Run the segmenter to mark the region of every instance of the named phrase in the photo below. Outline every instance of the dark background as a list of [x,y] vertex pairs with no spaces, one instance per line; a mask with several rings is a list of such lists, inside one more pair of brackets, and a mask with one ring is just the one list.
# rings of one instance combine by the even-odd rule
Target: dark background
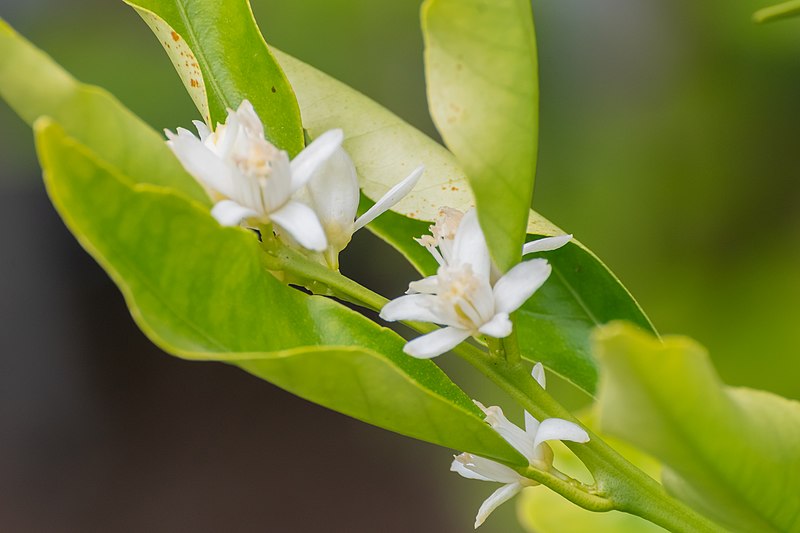
[[[158,351],[136,329],[116,288],[66,231],[44,195],[29,129],[0,103],[0,439],[0,529],[25,532],[120,531],[398,531],[444,532],[469,531],[478,505],[495,487],[447,473],[451,452],[381,431],[300,400],[229,366],[179,361]],[[800,162],[797,145],[800,116],[800,19],[770,26],[752,25],[749,13],[769,2],[614,0],[535,1],[542,83],[541,152],[535,207],[596,251],[632,290],[661,331],[689,334],[708,346],[724,380],[800,398]],[[269,41],[361,90],[431,135],[436,135],[426,112],[417,1],[333,0],[253,0],[256,15]],[[0,0],[0,15],[81,79],[107,88],[157,129],[186,125],[196,114],[166,57],[141,20],[120,0]],[[362,234],[344,258],[344,267],[389,295],[396,295],[412,276],[391,251]],[[506,504],[481,529],[486,533],[514,530],[514,505]],[[467,374],[470,393],[486,397]]]

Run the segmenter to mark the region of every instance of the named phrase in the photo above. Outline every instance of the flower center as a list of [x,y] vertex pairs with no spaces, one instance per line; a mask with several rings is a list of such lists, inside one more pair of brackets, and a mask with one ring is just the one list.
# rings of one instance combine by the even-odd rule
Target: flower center
[[453,313],[463,327],[471,331],[475,331],[493,317],[493,300],[491,290],[487,282],[474,275],[471,264],[464,264],[456,267],[442,266],[437,274],[439,289],[438,294],[438,301],[442,307],[442,312]]
[[452,260],[453,245],[454,243],[456,232],[463,217],[463,213],[455,209],[447,207],[442,207],[436,220],[434,225],[430,226],[431,235],[425,235],[415,240],[427,249],[440,265],[444,266],[449,264]]
[[262,187],[266,185],[272,171],[273,161],[277,158],[279,151],[264,139],[252,138],[240,149],[235,151],[232,158],[234,163],[241,173],[250,178],[257,179],[259,183]]
[[220,157],[236,168],[237,174],[234,178],[232,199],[239,203],[260,213],[268,214],[282,207],[291,195],[288,160],[283,161],[286,155],[270,143],[259,132],[238,124],[233,127],[222,124],[205,141],[206,145]]

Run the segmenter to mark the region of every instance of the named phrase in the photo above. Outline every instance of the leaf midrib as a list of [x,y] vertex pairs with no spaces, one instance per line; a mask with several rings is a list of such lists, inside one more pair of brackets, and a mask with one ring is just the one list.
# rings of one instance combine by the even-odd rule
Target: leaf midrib
[[233,107],[217,83],[216,78],[210,67],[210,63],[206,57],[204,49],[196,35],[196,34],[182,0],[174,0],[178,13],[189,37],[196,46],[196,50],[193,50],[204,73],[204,82],[210,86],[217,100],[222,104],[225,109]]

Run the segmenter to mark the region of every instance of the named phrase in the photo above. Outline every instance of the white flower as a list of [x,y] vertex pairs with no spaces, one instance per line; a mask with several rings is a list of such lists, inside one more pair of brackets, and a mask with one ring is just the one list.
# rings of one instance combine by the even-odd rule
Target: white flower
[[432,228],[434,236],[418,240],[428,248],[440,264],[437,274],[409,284],[409,294],[388,302],[379,315],[387,321],[405,320],[437,323],[447,326],[408,342],[403,350],[408,354],[420,358],[432,358],[448,351],[470,336],[485,335],[497,338],[507,337],[513,329],[508,315],[517,309],[546,281],[552,269],[545,259],[535,259],[520,263],[492,284],[491,263],[488,249],[474,210],[469,210],[461,219],[454,232],[453,213],[445,212],[443,221]]
[[186,169],[202,184],[212,199],[217,202],[210,213],[224,226],[236,225],[246,219],[256,219],[261,222],[272,222],[287,233],[303,247],[316,251],[323,251],[327,246],[325,235],[318,219],[312,209],[300,202],[292,199],[292,195],[307,183],[314,173],[340,147],[343,137],[341,129],[328,131],[312,142],[290,162],[287,153],[277,148],[265,139],[263,125],[249,101],[243,100],[237,111],[229,110],[225,124],[219,124],[213,132],[202,122],[195,121],[199,138],[184,128],[178,128],[177,134],[167,130],[168,144]]
[[[509,421],[504,415],[500,407],[492,406],[487,408],[478,402],[474,402],[482,409],[486,416],[485,420],[507,441],[528,460],[530,466],[541,471],[554,471],[552,450],[545,442],[556,440],[584,443],[589,441],[589,435],[578,425],[562,419],[554,418],[545,419],[541,423],[526,411],[524,430]],[[523,476],[511,468],[491,460],[467,453],[463,453],[455,457],[450,469],[466,478],[503,483],[504,485],[487,498],[481,506],[476,517],[474,527],[478,528],[496,508],[516,495],[525,487],[538,485],[539,483]],[[533,376],[544,387],[544,372],[541,364],[537,364],[533,371]]]
[[424,170],[423,166],[418,167],[408,176],[393,187],[366,212],[356,219],[360,196],[359,182],[356,169],[351,159],[343,148],[339,148],[325,163],[320,166],[306,186],[306,201],[316,214],[320,221],[327,237],[328,245],[325,251],[325,260],[331,268],[338,269],[338,255],[349,243],[354,232],[362,228],[393,206],[411,191],[418,181]]

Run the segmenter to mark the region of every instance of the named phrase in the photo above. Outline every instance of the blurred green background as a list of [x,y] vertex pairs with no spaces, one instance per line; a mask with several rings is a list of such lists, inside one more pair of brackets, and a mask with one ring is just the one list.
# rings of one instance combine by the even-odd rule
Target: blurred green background
[[[0,395],[2,493],[0,516],[14,531],[218,531],[224,528],[237,531],[468,531],[479,504],[494,488],[447,473],[448,452],[393,436],[300,402],[229,367],[175,361],[158,353],[135,330],[114,287],[69,238],[45,200],[29,129],[0,103],[0,238],[5,245],[0,265]],[[534,5],[539,43],[541,82],[541,152],[534,207],[594,250],[620,277],[663,333],[689,334],[708,347],[724,380],[800,399],[800,152],[796,147],[800,120],[800,20],[759,27],[749,20],[752,12],[770,2],[615,0],[535,0]],[[426,111],[417,0],[252,0],[257,18],[269,42],[361,90],[433,137],[437,135]],[[188,124],[196,112],[149,28],[119,0],[0,0],[0,15],[79,78],[107,88],[157,129]],[[371,253],[376,242],[361,236],[345,260],[351,272],[381,271],[366,281],[397,295],[412,274],[400,268],[391,252]],[[513,530],[514,505],[506,505],[481,528],[488,533]]]

